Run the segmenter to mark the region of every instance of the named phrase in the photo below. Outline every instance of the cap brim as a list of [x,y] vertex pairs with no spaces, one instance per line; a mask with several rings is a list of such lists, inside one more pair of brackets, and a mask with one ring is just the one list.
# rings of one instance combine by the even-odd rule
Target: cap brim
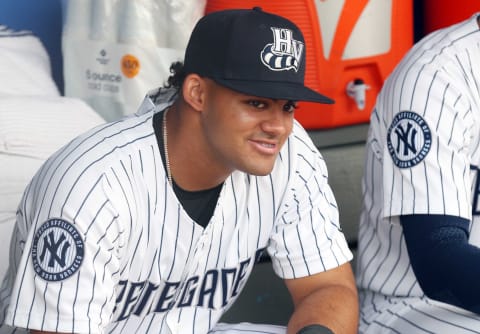
[[244,94],[261,97],[276,99],[313,102],[325,104],[335,104],[334,100],[302,85],[296,83],[256,81],[236,80],[228,80],[215,78],[211,78],[216,82],[221,85]]

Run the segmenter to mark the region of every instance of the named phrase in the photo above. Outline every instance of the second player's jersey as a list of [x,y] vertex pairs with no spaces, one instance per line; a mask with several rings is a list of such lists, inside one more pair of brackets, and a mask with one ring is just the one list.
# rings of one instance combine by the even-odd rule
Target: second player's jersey
[[466,21],[433,33],[414,46],[387,80],[378,98],[376,107],[372,114],[367,144],[364,180],[364,202],[359,231],[358,284],[362,288],[394,296],[422,296],[423,294],[411,267],[399,219],[399,215],[420,214],[430,214],[458,216],[470,220],[470,243],[480,246],[480,205],[479,201],[480,139],[480,33],[476,18],[478,14]]
[[[292,134],[283,148],[271,174],[260,178],[236,171],[225,181],[210,223],[204,228],[194,222],[183,209],[167,179],[152,125],[152,115],[163,110],[172,102],[164,101],[164,91],[158,91],[145,100],[139,113],[116,122],[100,126],[75,139],[46,162],[29,185],[19,208],[17,225],[12,243],[10,271],[0,293],[0,319],[20,327],[30,327],[51,331],[83,333],[206,333],[235,300],[242,289],[260,253],[266,249],[271,256],[275,272],[282,278],[299,278],[339,266],[353,257],[340,230],[335,199],[327,182],[327,169],[321,156],[305,131],[296,122]],[[4,326],[0,333],[11,333]]]

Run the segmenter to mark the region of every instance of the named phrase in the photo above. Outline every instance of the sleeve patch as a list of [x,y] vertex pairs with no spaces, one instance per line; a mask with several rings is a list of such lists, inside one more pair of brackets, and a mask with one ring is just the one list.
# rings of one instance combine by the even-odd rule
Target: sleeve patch
[[34,271],[43,279],[51,282],[62,281],[72,276],[80,267],[84,257],[84,242],[81,235],[74,225],[65,220],[56,218],[52,218],[43,223],[38,229],[34,236],[31,254],[32,258]]
[[387,144],[389,153],[395,165],[400,168],[410,168],[421,162],[427,155],[432,145],[432,135],[429,126],[423,118],[415,112],[409,111],[402,111],[397,114],[393,120],[387,132]]

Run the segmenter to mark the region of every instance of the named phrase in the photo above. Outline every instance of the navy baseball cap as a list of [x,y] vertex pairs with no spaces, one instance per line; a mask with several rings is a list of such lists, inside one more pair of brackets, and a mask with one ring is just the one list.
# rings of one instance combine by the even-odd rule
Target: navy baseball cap
[[263,11],[259,6],[252,9],[231,9],[212,12],[202,17],[197,23],[192,32],[185,52],[184,67],[186,74],[195,73],[209,78],[221,85],[244,94],[267,98],[314,102],[332,104],[333,100],[309,88],[304,85],[305,67],[305,43],[303,35],[299,28],[291,21],[283,17]]

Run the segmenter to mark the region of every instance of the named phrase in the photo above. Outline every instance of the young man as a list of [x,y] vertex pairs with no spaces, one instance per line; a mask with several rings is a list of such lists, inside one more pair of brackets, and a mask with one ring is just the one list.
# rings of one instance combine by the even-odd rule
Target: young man
[[478,12],[469,19],[447,28],[436,31],[417,43],[401,62],[387,80],[378,97],[376,107],[371,117],[371,125],[367,144],[364,180],[364,203],[359,232],[358,283],[360,288],[361,308],[360,333],[480,333],[480,217],[480,177],[480,21]]
[[[167,87],[149,93],[137,114],[96,128],[77,138],[50,158],[29,185],[19,207],[17,224],[12,244],[10,273],[3,286],[1,298],[4,321],[8,326],[31,329],[32,333],[58,332],[73,333],[203,333],[211,332],[314,333],[356,333],[358,307],[356,289],[349,261],[352,257],[340,228],[335,200],[327,181],[327,169],[321,156],[304,130],[293,118],[297,100],[329,103],[333,101],[304,86],[305,44],[300,31],[291,21],[256,8],[251,10],[229,10],[212,13],[201,19],[194,29],[182,63],[173,64]],[[231,325],[217,324],[222,314],[231,306],[242,289],[257,259],[264,250],[269,253],[276,273],[284,279],[296,307],[287,327],[247,324]],[[11,333],[5,325],[0,333]]]

